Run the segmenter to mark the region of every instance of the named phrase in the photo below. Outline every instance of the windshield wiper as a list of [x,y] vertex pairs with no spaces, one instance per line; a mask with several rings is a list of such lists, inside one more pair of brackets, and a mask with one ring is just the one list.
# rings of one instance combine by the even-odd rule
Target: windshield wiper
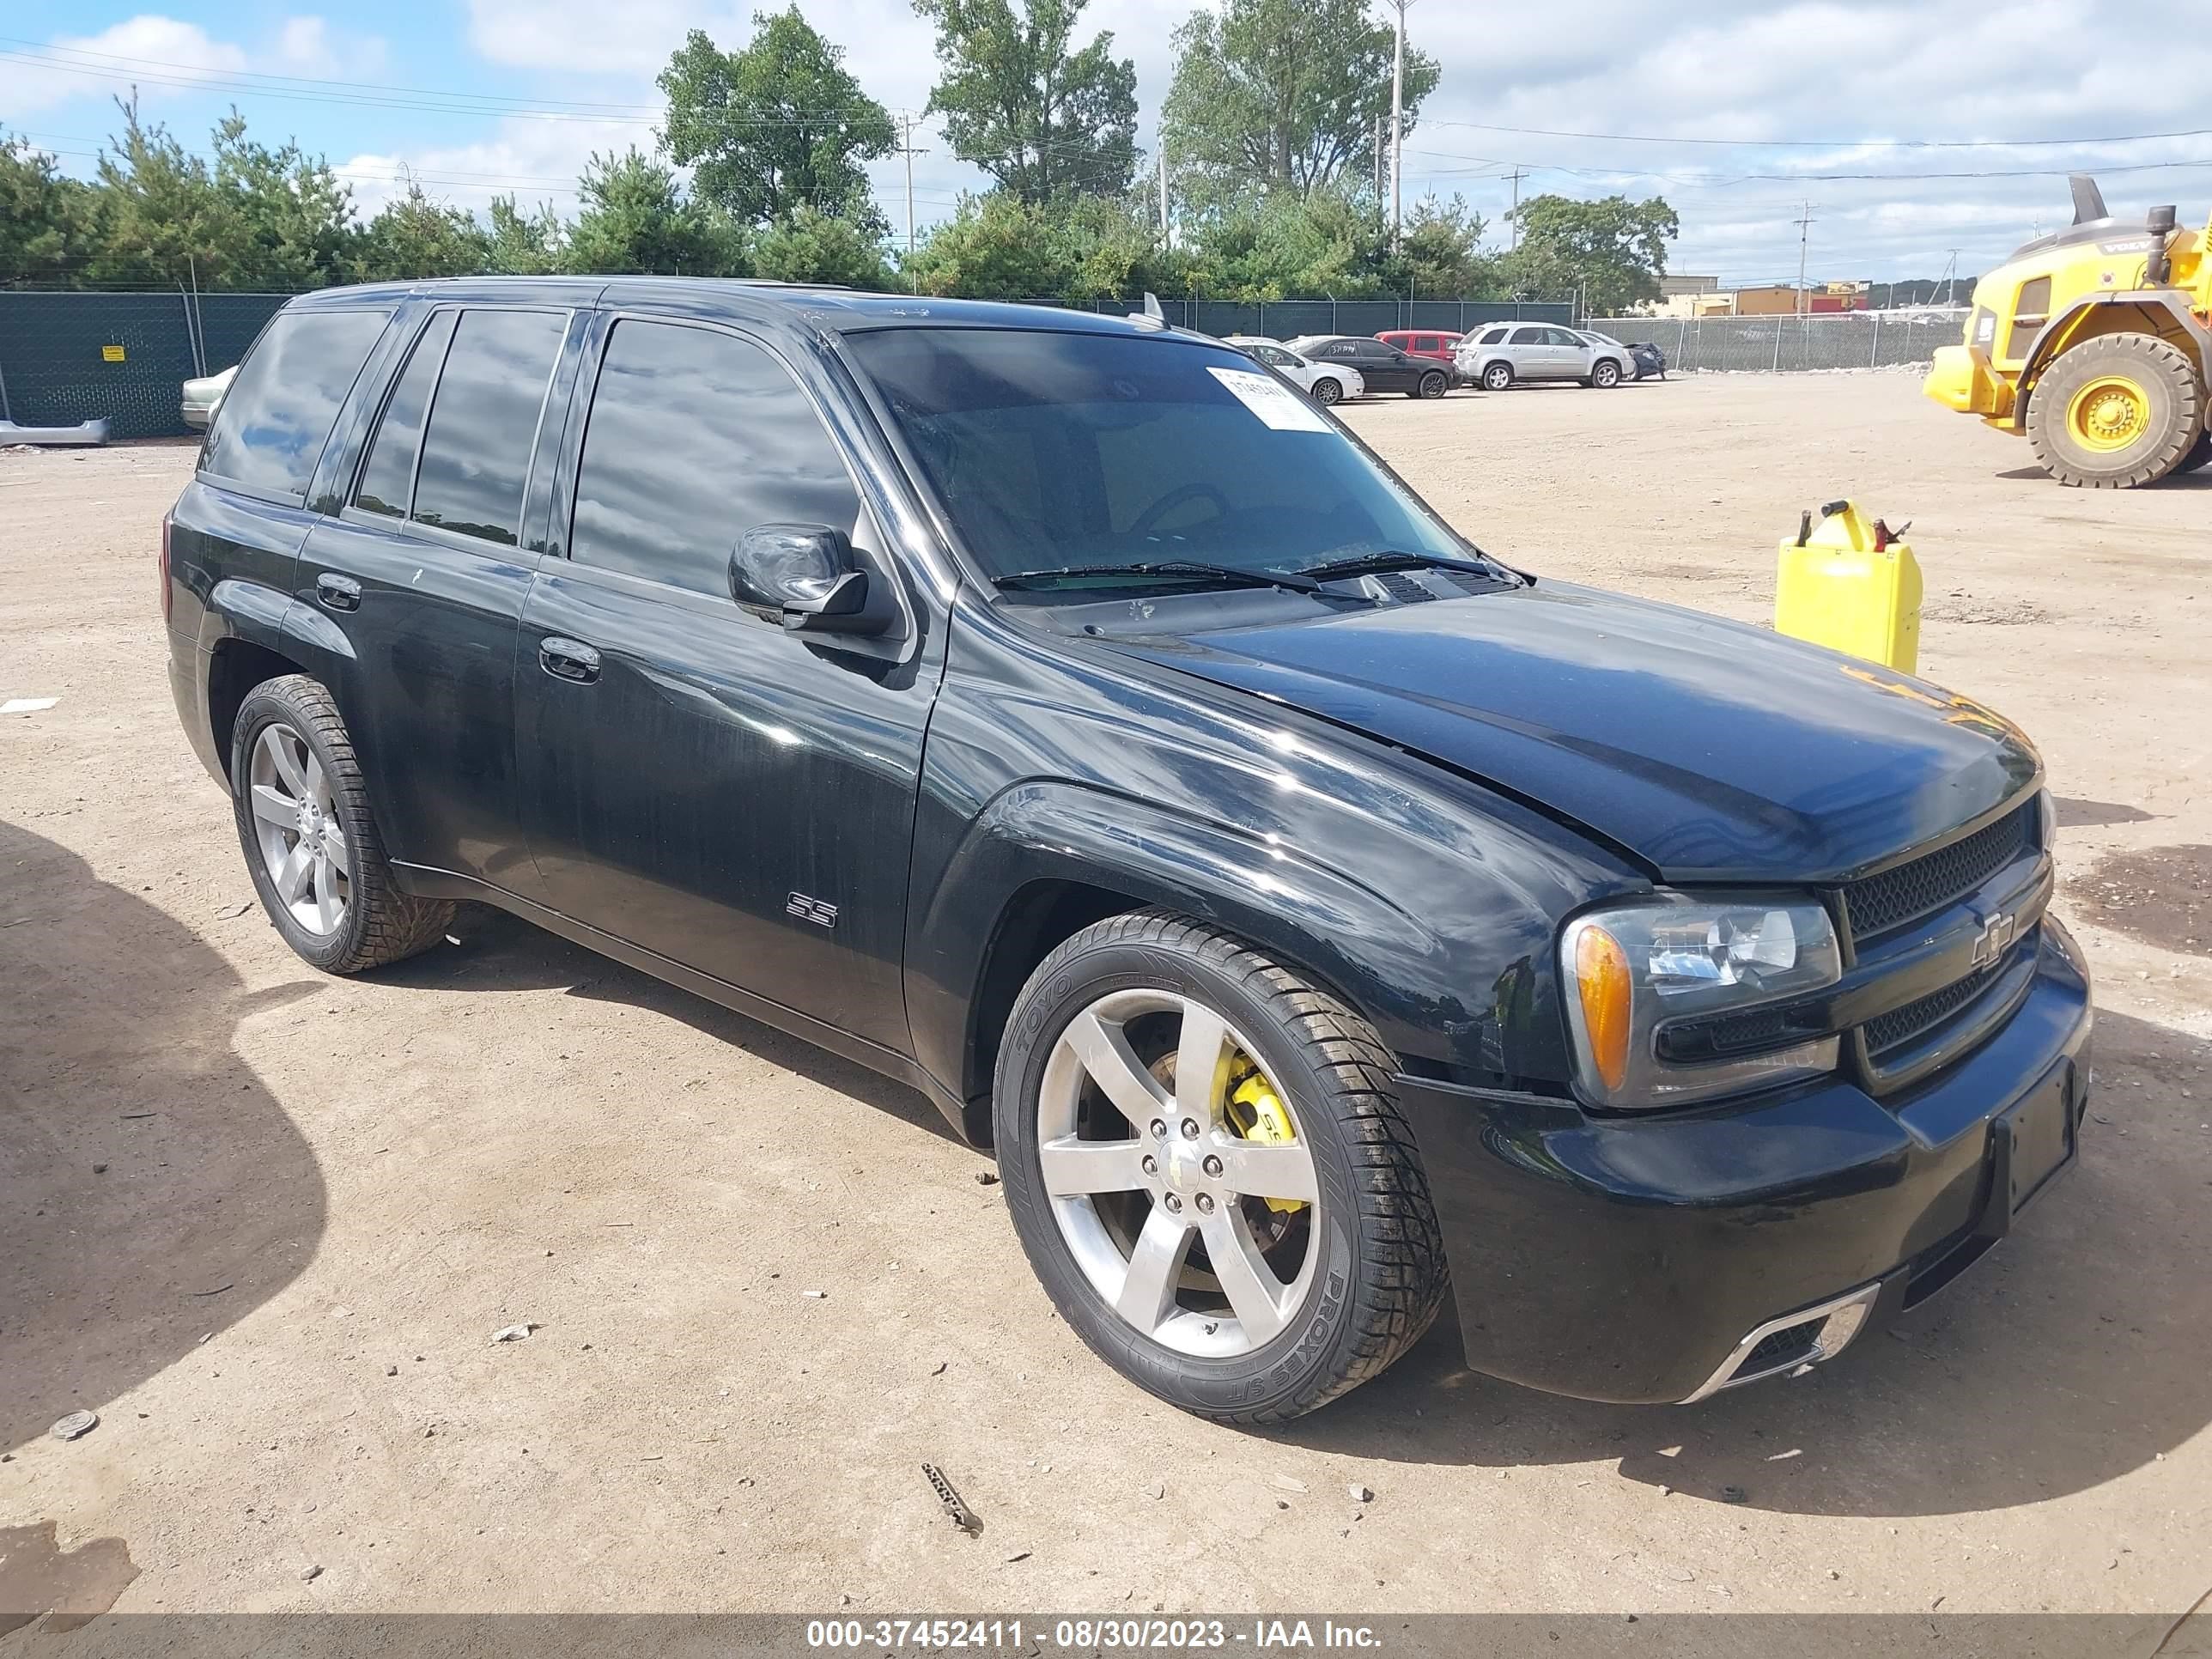
[[1276,587],[1328,598],[1366,599],[1366,596],[1329,592],[1312,575],[1305,573],[1240,568],[1200,562],[1176,560],[1118,564],[1081,565],[1018,572],[994,578],[994,586],[1002,588],[1029,587],[1061,580],[1090,577],[1132,575],[1171,580],[1197,580],[1230,585]]
[[1379,551],[1304,568],[1299,574],[1319,580],[1333,580],[1352,576],[1419,568],[1436,568],[1456,571],[1498,580],[1522,574],[1504,565],[1422,553],[1401,551]]

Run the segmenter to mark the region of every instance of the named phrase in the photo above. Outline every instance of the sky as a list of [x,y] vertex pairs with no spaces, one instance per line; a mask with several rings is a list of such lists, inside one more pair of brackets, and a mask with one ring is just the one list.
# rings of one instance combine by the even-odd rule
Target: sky
[[[2204,0],[1707,0],[1681,7],[1619,0],[1509,6],[1482,0],[1413,0],[1408,38],[1442,62],[1443,79],[1404,147],[1406,197],[1464,195],[1503,246],[1516,169],[1522,193],[1663,195],[1681,216],[1669,269],[1738,283],[1795,279],[1802,231],[1810,278],[1887,280],[1986,269],[2027,237],[2069,221],[2067,170],[2094,171],[2115,213],[2176,202],[2185,222],[2203,223],[2212,200],[2212,40]],[[0,126],[54,153],[65,171],[87,176],[118,120],[112,100],[137,85],[143,112],[198,149],[215,120],[234,105],[264,142],[292,137],[337,167],[365,216],[414,175],[433,193],[472,209],[506,191],[573,212],[574,176],[592,152],[653,145],[656,71],[692,27],[730,48],[750,37],[751,5],[703,0],[404,0],[317,13],[259,0],[178,0],[150,12],[104,0],[12,0],[0,17]],[[842,48],[862,87],[898,116],[914,116],[913,213],[923,229],[988,180],[951,155],[927,106],[936,70],[933,34],[904,0],[800,0],[810,21]],[[1140,143],[1150,151],[1171,70],[1171,33],[1202,0],[1091,0],[1079,39],[1103,29],[1137,66]],[[872,167],[879,202],[902,243],[908,210],[904,158]]]

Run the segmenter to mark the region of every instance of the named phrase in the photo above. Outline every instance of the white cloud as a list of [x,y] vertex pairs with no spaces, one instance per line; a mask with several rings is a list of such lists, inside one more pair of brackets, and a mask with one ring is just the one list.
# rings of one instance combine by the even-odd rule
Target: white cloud
[[143,102],[151,105],[210,87],[229,92],[225,78],[248,73],[326,78],[370,76],[382,70],[386,51],[381,39],[337,33],[319,15],[284,17],[269,36],[252,46],[214,38],[200,24],[147,13],[113,25],[94,35],[59,35],[28,57],[0,58],[0,110],[15,120],[81,100],[101,103],[135,87]]

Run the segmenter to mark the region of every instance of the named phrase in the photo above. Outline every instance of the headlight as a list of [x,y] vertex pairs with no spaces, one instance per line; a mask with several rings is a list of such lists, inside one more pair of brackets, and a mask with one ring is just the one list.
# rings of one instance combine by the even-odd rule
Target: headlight
[[1561,935],[1560,958],[1579,1085],[1592,1103],[1619,1109],[1661,1109],[1835,1070],[1839,1058],[1837,1036],[1794,1031],[1788,1011],[1768,1007],[1838,983],[1842,968],[1839,949],[1826,908],[1797,896],[1753,895],[1716,898],[1674,894],[1584,914],[1570,922]]

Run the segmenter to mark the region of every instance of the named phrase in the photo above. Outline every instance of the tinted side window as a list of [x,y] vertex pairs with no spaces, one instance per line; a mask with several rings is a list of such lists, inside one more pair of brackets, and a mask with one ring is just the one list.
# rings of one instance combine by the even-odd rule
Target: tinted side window
[[1523,327],[1513,331],[1510,343],[1516,345],[1534,345],[1544,343],[1545,330],[1535,327]]
[[471,310],[461,314],[432,405],[417,479],[412,517],[418,522],[506,544],[517,543],[522,495],[548,383],[568,322],[564,313]]
[[443,363],[459,313],[447,311],[434,317],[416,343],[380,419],[354,503],[368,511],[404,519],[408,512],[423,428],[440,368]]
[[1489,330],[1483,333],[1478,343],[1483,344],[1497,344],[1504,341],[1510,331],[1502,327]]
[[852,533],[860,514],[860,501],[844,464],[811,404],[784,368],[762,347],[712,330],[626,319],[611,333],[594,391],[579,471],[570,549],[576,562],[727,598],[729,555],[744,531],[769,522],[825,525]]
[[1585,343],[1573,332],[1564,328],[1552,327],[1546,331],[1549,344],[1556,346],[1579,347]]
[[222,404],[199,460],[200,470],[249,487],[304,496],[337,413],[391,315],[385,310],[320,310],[280,313],[270,325],[245,362]]

